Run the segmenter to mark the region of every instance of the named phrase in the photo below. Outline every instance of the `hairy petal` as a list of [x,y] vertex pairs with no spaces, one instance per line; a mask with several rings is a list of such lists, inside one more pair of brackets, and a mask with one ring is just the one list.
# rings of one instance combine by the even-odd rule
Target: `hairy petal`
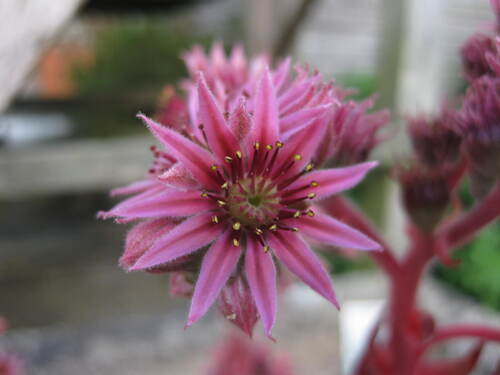
[[176,217],[189,216],[216,207],[213,201],[202,197],[198,191],[171,191],[162,194],[156,195],[147,199],[137,200],[125,205],[121,205],[110,212],[116,216],[128,218],[147,218],[167,216]]
[[181,163],[178,162],[158,177],[158,181],[159,180],[164,184],[170,187],[183,190],[189,190],[194,189],[199,187],[199,185],[187,168]]
[[278,139],[280,130],[279,123],[278,107],[277,102],[275,89],[272,80],[269,70],[266,70],[261,79],[255,100],[254,119],[254,140],[267,144],[274,144]]
[[371,169],[379,164],[376,162],[367,162],[347,167],[329,169],[314,171],[301,177],[288,187],[287,199],[293,199],[311,193],[316,194],[316,198],[323,198],[351,188],[358,184],[366,175]]
[[232,246],[230,235],[232,231],[228,230],[214,242],[204,257],[199,277],[196,284],[188,319],[187,326],[191,325],[203,316],[216,299],[231,274],[234,270],[241,254],[241,248]]
[[213,152],[222,160],[223,160],[225,156],[233,155],[238,144],[237,140],[231,130],[227,125],[223,115],[218,106],[212,94],[208,88],[202,73],[200,71],[198,81],[198,96],[199,114],[198,118],[203,126],[204,126],[209,145]]
[[245,273],[253,296],[267,335],[272,338],[271,333],[276,319],[277,303],[276,272],[271,254],[263,251],[262,247],[256,241],[253,236],[249,236],[247,240],[247,246],[245,260]]
[[381,250],[381,246],[364,234],[353,228],[325,214],[316,212],[314,216],[312,217],[306,215],[298,219],[291,219],[292,225],[297,227],[305,234],[315,240],[331,245],[342,247],[352,248],[364,250]]
[[333,106],[330,104],[323,105],[302,109],[293,113],[283,117],[280,121],[280,127],[281,132],[288,135],[288,136],[308,125],[312,120],[325,114]]
[[125,250],[119,261],[120,266],[127,270],[129,270],[135,263],[150,247],[157,238],[169,232],[175,225],[170,218],[161,218],[142,222],[134,226],[127,234],[125,245]]
[[147,180],[142,180],[134,182],[129,185],[118,188],[112,189],[110,195],[113,196],[128,195],[140,193],[153,187],[158,183],[153,179],[145,179]]
[[171,261],[184,255],[186,255],[208,244],[217,238],[223,229],[222,225],[212,223],[210,213],[206,213],[188,219],[178,225],[171,231],[165,235],[157,239],[151,247],[137,262],[131,269],[138,270],[150,268]]
[[318,258],[311,249],[300,236],[294,233],[289,233],[277,232],[268,238],[272,250],[281,262],[293,273],[314,290],[333,304],[339,309],[339,305],[335,295],[329,275]]
[[139,113],[138,117],[143,120],[155,137],[163,143],[173,155],[177,159],[184,164],[191,174],[207,188],[217,188],[217,183],[214,177],[210,172],[210,167],[215,163],[211,154],[203,148],[192,142],[178,133],[157,123],[151,119]]

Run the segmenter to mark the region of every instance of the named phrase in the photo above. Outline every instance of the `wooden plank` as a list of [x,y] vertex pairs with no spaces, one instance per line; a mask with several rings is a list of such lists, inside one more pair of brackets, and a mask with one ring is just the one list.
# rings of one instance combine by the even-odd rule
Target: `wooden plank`
[[153,138],[144,136],[109,140],[99,140],[69,141],[35,146],[17,147],[0,149],[0,198],[4,199],[72,192],[80,192],[106,190],[129,183],[144,176],[152,159],[149,146],[154,143]]

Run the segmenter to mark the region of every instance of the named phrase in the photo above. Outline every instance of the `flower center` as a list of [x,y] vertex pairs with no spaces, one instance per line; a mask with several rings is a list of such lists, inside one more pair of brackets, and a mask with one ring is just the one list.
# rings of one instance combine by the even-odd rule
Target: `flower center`
[[256,228],[257,227],[271,223],[277,216],[281,207],[280,200],[277,188],[270,179],[260,176],[254,176],[245,178],[233,184],[229,187],[227,200],[229,212],[233,217],[244,225]]

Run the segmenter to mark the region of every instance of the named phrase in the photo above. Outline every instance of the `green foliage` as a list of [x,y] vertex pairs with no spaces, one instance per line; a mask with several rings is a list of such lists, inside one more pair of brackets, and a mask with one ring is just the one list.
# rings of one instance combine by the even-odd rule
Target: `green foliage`
[[97,33],[95,48],[95,60],[91,67],[78,66],[74,73],[76,82],[81,94],[106,95],[113,93],[122,93],[122,90],[129,91],[147,90],[153,87],[160,87],[168,83],[174,83],[186,73],[183,63],[179,57],[180,52],[189,48],[195,43],[200,41],[196,40],[185,31],[170,28],[160,23],[149,20],[139,21],[133,21],[108,26]]
[[[460,261],[460,265],[453,268],[449,268],[439,265],[435,268],[435,273],[437,277],[449,284],[453,287],[475,298],[479,301],[491,307],[500,311],[500,223],[496,222],[481,232],[472,242],[456,252],[455,257]],[[461,187],[460,194],[463,205],[469,209],[473,204],[474,200],[470,194],[467,182]]]
[[337,80],[341,85],[347,88],[351,88],[356,90],[355,94],[350,97],[354,100],[362,100],[367,98],[371,96],[376,92],[378,83],[377,81],[377,77],[372,74],[366,73],[344,73],[339,76]]

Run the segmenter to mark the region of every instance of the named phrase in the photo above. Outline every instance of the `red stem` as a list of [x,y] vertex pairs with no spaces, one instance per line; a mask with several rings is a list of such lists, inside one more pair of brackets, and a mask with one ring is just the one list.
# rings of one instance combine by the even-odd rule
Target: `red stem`
[[464,324],[460,325],[452,325],[438,329],[431,338],[420,347],[417,355],[420,356],[431,346],[437,343],[454,338],[475,338],[487,341],[495,341],[500,342],[500,329],[479,325]]
[[443,251],[457,246],[464,243],[480,230],[492,222],[500,216],[500,184],[498,184],[491,193],[473,208],[453,221],[447,224],[437,232],[436,236],[439,249],[437,251]]

